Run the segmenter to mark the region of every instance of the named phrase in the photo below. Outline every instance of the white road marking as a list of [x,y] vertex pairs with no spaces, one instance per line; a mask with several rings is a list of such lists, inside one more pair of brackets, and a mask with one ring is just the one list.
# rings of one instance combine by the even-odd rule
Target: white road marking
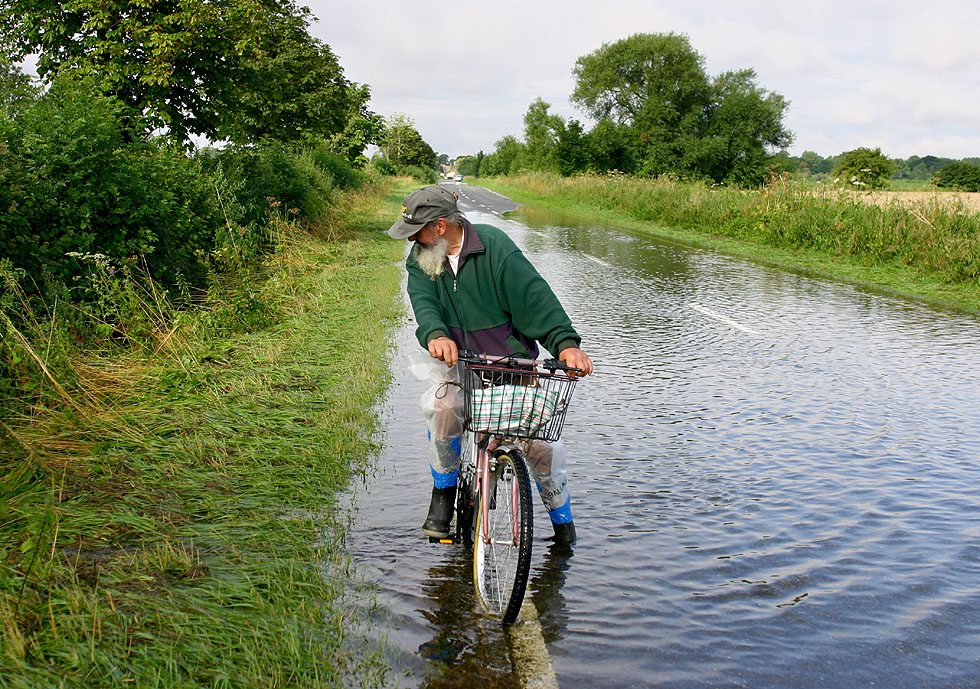
[[588,254],[581,254],[591,260],[603,266],[611,268],[613,267],[610,264],[596,257],[592,256]]
[[761,336],[761,333],[730,318],[721,314],[715,312],[698,304],[691,303],[687,306],[709,317],[719,321],[746,333]]
[[507,629],[507,636],[510,646],[512,667],[522,689],[558,689],[558,683],[543,636],[541,626],[533,603],[528,597],[523,602],[517,621]]

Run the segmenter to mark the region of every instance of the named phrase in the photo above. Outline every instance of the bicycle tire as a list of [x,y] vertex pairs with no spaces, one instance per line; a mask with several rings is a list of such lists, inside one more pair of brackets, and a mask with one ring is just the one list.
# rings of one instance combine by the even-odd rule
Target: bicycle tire
[[[529,575],[533,529],[530,480],[525,460],[518,450],[497,453],[494,466],[490,475],[489,502],[487,509],[488,536],[484,536],[482,496],[478,496],[475,520],[473,563],[475,588],[478,600],[487,613],[508,625],[516,620],[524,599]],[[516,490],[516,501],[510,498]]]
[[473,541],[473,530],[474,502],[472,476],[461,472],[457,489],[455,511],[455,542],[470,546]]

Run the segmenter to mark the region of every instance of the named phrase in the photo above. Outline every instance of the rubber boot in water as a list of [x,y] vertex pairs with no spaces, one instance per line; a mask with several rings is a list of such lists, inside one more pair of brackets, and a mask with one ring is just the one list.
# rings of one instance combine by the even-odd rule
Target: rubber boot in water
[[563,546],[570,546],[576,542],[576,533],[574,523],[570,521],[563,523],[553,525],[555,534],[554,543]]
[[457,489],[455,485],[447,488],[433,488],[428,515],[422,527],[422,533],[432,538],[442,539],[448,538],[450,534],[450,525]]

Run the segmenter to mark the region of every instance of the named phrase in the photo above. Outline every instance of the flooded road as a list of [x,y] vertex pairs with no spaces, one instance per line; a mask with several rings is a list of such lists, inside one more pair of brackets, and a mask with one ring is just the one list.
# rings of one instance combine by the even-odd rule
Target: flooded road
[[[504,219],[464,206],[471,221],[495,223],[513,237],[556,290],[596,363],[596,375],[580,384],[564,433],[579,541],[570,557],[549,551],[547,515],[538,503],[531,590],[558,679],[563,687],[931,687],[980,687],[980,320],[789,273],[696,249],[522,209]],[[398,369],[386,406],[384,446],[375,475],[351,495],[357,510],[348,545],[360,587],[358,616],[395,669],[391,687],[515,687],[506,638],[497,626],[476,616],[467,553],[460,547],[428,544],[419,532],[431,486],[425,455],[425,431],[416,402],[423,386]],[[419,351],[410,318],[397,337],[400,354]]]

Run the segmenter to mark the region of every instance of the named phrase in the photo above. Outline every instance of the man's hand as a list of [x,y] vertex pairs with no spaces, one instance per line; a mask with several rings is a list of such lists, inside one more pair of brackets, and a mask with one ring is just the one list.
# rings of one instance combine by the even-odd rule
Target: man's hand
[[593,373],[593,363],[586,353],[582,350],[576,347],[562,349],[558,358],[568,366],[581,369],[585,375],[589,375]]
[[450,338],[443,336],[431,340],[428,344],[428,351],[432,357],[444,361],[448,367],[456,366],[458,359],[458,349],[456,343]]

